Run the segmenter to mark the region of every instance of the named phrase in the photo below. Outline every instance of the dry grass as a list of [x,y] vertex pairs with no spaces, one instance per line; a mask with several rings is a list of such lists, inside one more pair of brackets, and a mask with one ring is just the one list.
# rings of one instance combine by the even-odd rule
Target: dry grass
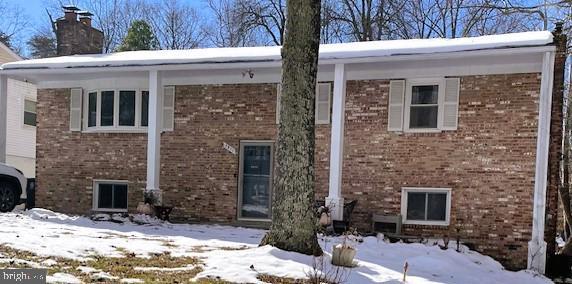
[[260,274],[257,278],[262,281],[269,283],[278,284],[312,284],[312,282],[308,279],[298,279],[279,277],[266,274]]
[[[95,282],[91,278],[91,274],[85,274],[76,269],[80,266],[84,266],[94,268],[108,273],[119,278],[116,280],[106,280],[105,283],[119,283],[119,279],[125,278],[135,278],[143,280],[146,283],[188,283],[217,284],[228,283],[217,279],[201,279],[195,282],[190,281],[201,271],[200,263],[197,258],[187,257],[173,257],[167,253],[153,255],[147,258],[141,257],[137,257],[121,248],[117,248],[125,257],[106,257],[94,255],[88,261],[80,261],[63,258],[53,257],[42,257],[29,252],[14,249],[0,244],[0,251],[4,258],[11,258],[29,261],[40,264],[43,260],[52,259],[58,263],[48,268],[48,274],[51,275],[58,272],[72,274],[87,283]],[[135,267],[149,267],[172,268],[189,267],[189,270],[173,271],[164,271],[156,270],[146,271],[136,270]],[[0,268],[32,268],[32,265],[14,262],[8,262],[4,263],[0,263]]]
[[[146,283],[188,283],[211,284],[224,284],[231,283],[220,279],[210,278],[200,279],[196,282],[191,281],[197,274],[201,272],[201,263],[199,259],[192,257],[173,257],[169,253],[155,254],[148,257],[138,257],[122,248],[116,248],[125,257],[106,257],[94,255],[89,259],[85,261],[81,261],[57,257],[43,257],[30,252],[14,249],[4,245],[0,245],[0,252],[4,258],[11,258],[33,262],[39,265],[44,261],[48,259],[54,260],[58,263],[48,267],[48,274],[52,275],[59,272],[73,275],[86,283],[92,283],[97,281],[91,278],[91,274],[83,273],[76,268],[82,266],[94,268],[119,278],[115,280],[106,280],[102,283],[118,283],[121,278],[135,278],[143,280]],[[308,280],[300,279],[283,278],[269,275],[262,274],[257,278],[267,283],[288,284],[307,284],[312,283]],[[0,263],[0,268],[33,268],[29,264],[14,262],[8,262],[4,263]],[[168,268],[177,268],[188,267],[189,269],[174,271],[148,270],[136,270],[135,267]],[[244,248],[223,247],[218,249],[225,250],[239,250]]]

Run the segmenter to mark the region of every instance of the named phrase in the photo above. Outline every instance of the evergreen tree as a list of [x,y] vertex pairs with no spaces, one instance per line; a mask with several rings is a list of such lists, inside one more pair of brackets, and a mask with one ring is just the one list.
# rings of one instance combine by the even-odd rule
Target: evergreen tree
[[52,57],[57,55],[56,39],[53,36],[44,34],[37,34],[28,40],[27,44],[30,50],[30,54],[32,58],[43,58]]
[[11,41],[11,36],[1,31],[0,32],[0,43],[2,43],[8,47],[8,48],[12,48]]
[[137,20],[132,22],[127,34],[122,43],[118,48],[117,51],[124,51],[147,50],[153,50],[158,48],[158,41],[149,24],[143,20]]

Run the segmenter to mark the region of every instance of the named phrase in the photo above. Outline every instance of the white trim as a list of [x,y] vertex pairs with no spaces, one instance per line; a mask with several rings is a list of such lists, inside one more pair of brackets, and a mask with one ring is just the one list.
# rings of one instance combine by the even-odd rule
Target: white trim
[[99,184],[127,185],[127,196],[129,196],[129,182],[125,180],[114,180],[98,179],[94,179],[92,189],[93,190],[92,195],[92,211],[101,212],[128,212],[129,199],[127,197],[127,205],[125,209],[113,208],[98,208],[99,194]]
[[153,194],[159,204],[162,204],[162,196],[160,188],[160,151],[162,124],[162,111],[161,100],[163,89],[160,72],[156,71],[149,71],[149,108],[148,117],[147,148],[147,178],[146,191]]
[[[406,80],[405,99],[403,115],[404,115],[403,121],[404,125],[403,126],[404,132],[417,133],[437,133],[442,131],[443,113],[444,102],[445,88],[445,78],[420,78],[418,79],[410,79]],[[412,94],[412,88],[415,86],[422,86],[425,85],[438,85],[438,101],[437,128],[410,128],[410,114]]]
[[329,182],[329,189],[326,201],[327,205],[334,204],[332,212],[332,218],[335,220],[343,220],[343,199],[341,198],[342,184],[343,155],[344,141],[345,106],[346,94],[346,76],[345,65],[341,64],[335,66],[334,90],[333,105],[333,113],[331,131],[330,163]]
[[8,85],[8,76],[0,75],[0,163],[6,163],[6,155],[7,121],[7,107]]
[[[403,220],[403,224],[431,225],[442,226],[448,226],[450,223],[451,201],[451,196],[452,188],[443,188],[421,187],[403,187],[401,193],[401,213]],[[433,221],[411,220],[407,220],[407,212],[408,194],[409,192],[430,193],[446,193],[447,198],[446,203],[446,210],[445,221]]]
[[539,106],[538,132],[536,157],[535,180],[534,188],[532,234],[528,249],[528,269],[532,269],[544,274],[546,263],[546,243],[544,239],[547,183],[549,150],[550,138],[551,114],[553,79],[553,72],[555,56],[554,52],[545,52],[543,59],[543,65],[541,81]]
[[[253,60],[251,61],[225,62],[217,63],[208,62],[200,63],[152,64],[139,64],[131,66],[121,66],[58,68],[31,68],[9,69],[1,69],[0,74],[12,75],[23,74],[47,74],[82,73],[117,71],[157,71],[180,70],[203,70],[214,69],[247,68],[281,67],[281,60]],[[478,56],[487,57],[493,55],[511,55],[527,53],[538,53],[551,51],[555,51],[555,46],[531,46],[529,47],[519,47],[462,51],[446,52],[442,52],[419,54],[382,56],[330,59],[319,60],[319,65],[338,64],[368,63],[375,62],[388,62],[410,60],[415,61],[429,59],[439,59],[466,58],[472,56]]]

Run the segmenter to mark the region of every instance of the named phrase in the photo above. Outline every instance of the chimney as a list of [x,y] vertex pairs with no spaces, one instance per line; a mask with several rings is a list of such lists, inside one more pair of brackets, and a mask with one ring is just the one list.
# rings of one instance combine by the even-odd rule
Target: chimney
[[64,5],[62,7],[64,11],[64,19],[70,22],[74,22],[78,20],[77,19],[76,11],[80,10],[78,8],[72,5]]
[[94,15],[93,14],[87,11],[80,11],[76,13],[79,15],[79,19],[81,23],[89,27],[91,27],[92,19],[90,18]]
[[61,7],[63,8],[64,16],[56,20],[55,24],[56,28],[57,51],[57,55],[60,56],[82,54],[98,54],[103,52],[103,47],[104,37],[103,32],[93,27],[92,26],[92,18],[93,14],[87,11],[80,11],[80,9],[71,5]]

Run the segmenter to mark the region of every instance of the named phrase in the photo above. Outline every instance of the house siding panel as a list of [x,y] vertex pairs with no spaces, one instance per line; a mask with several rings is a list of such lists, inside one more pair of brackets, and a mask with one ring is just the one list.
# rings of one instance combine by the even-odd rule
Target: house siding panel
[[[473,244],[475,249],[491,255],[513,269],[526,266],[527,243],[531,233],[540,74],[514,74],[461,77],[461,83],[458,130],[427,134],[407,134],[387,131],[388,80],[351,81],[347,83],[346,113],[342,195],[346,200],[357,199],[358,203],[353,217],[354,225],[363,230],[369,230],[371,214],[400,213],[401,186],[452,187],[451,226],[404,226],[404,233],[439,238],[445,236]],[[161,187],[165,204],[176,207],[171,215],[177,220],[228,223],[236,223],[239,157],[222,148],[224,142],[238,150],[240,140],[275,140],[277,129],[275,121],[276,89],[274,84],[243,84],[239,85],[216,85],[176,86],[175,130],[161,135]],[[91,211],[92,179],[113,179],[130,180],[129,210],[134,211],[137,202],[142,201],[146,174],[146,134],[117,134],[73,133],[69,131],[69,89],[43,89],[38,94],[38,140],[37,151],[38,205],[65,212],[85,214]],[[316,194],[321,200],[328,192],[330,125],[318,125],[316,133]]]

